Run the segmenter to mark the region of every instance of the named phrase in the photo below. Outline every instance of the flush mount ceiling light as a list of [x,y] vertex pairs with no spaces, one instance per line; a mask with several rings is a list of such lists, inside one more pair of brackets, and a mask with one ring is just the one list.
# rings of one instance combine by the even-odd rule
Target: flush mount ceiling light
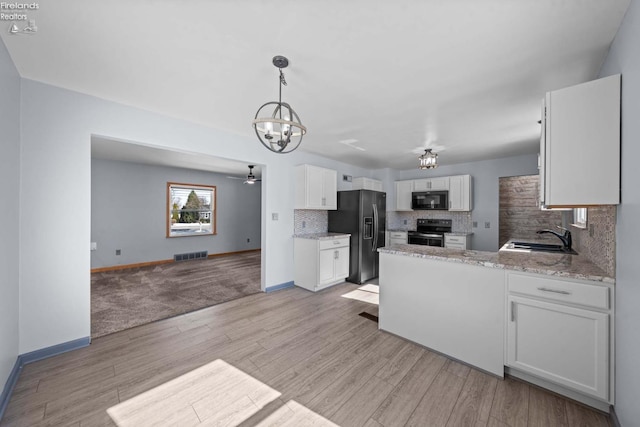
[[272,61],[274,65],[279,69],[279,101],[266,103],[259,108],[252,123],[256,133],[261,143],[270,150],[276,153],[288,153],[293,151],[300,145],[302,138],[307,132],[307,128],[303,126],[297,114],[289,104],[282,101],[282,86],[287,85],[282,69],[288,67],[288,59],[283,56],[275,56]]
[[432,152],[432,149],[425,149],[425,153],[418,157],[420,163],[418,167],[420,169],[432,169],[438,167],[437,160],[437,154]]

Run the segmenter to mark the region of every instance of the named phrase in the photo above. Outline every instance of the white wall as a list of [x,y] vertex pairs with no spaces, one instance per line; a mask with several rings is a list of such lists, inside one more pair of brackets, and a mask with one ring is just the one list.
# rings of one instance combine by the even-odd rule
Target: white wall
[[[495,251],[499,249],[498,227],[499,211],[499,178],[504,177],[537,174],[537,154],[530,154],[482,161],[441,166],[433,170],[424,170],[414,169],[396,172],[395,180],[402,180],[466,174],[470,174],[473,178],[472,188],[473,192],[473,200],[472,221],[477,221],[478,227],[472,229],[474,233],[472,243],[474,250]],[[393,205],[395,198],[395,189],[392,194],[388,195],[389,204]],[[490,222],[490,228],[485,228],[485,222]]]
[[[229,179],[224,174],[162,166],[155,166],[108,160],[91,159],[91,241],[97,243],[97,250],[91,252],[91,268],[173,259],[173,255],[205,250],[212,254],[260,248],[261,228],[261,184],[244,185],[242,179]],[[173,238],[166,238],[166,182],[174,182],[216,186],[216,235]],[[115,249],[121,249],[121,255],[115,255]],[[73,210],[71,202],[70,217]]]
[[3,187],[4,224],[0,229],[0,394],[2,392],[8,377],[17,359],[19,346],[18,321],[19,279],[18,258],[20,216],[19,211],[19,173],[20,155],[19,150],[20,134],[19,130],[20,79],[3,42],[0,39],[0,136],[1,140],[0,165],[0,181]]
[[615,367],[616,397],[615,410],[622,426],[636,426],[640,419],[640,408],[638,404],[640,393],[640,334],[638,330],[640,323],[640,266],[638,262],[640,235],[638,223],[640,219],[640,170],[637,163],[640,158],[640,71],[640,50],[637,45],[640,40],[640,5],[638,1],[632,1],[600,73],[602,77],[618,73],[622,73],[622,127],[621,131],[622,145],[621,183],[622,189],[622,202],[617,211],[616,242],[616,348]]
[[[331,168],[355,176],[365,176],[371,172],[298,150],[290,154],[282,155],[269,152],[248,131],[245,137],[167,117],[32,81],[22,79],[22,140],[20,254],[20,354],[90,335],[90,298],[89,291],[91,222],[90,217],[90,143],[92,134],[120,140],[127,140],[183,152],[199,153],[263,165],[262,198],[262,288],[293,281],[293,200],[294,194],[293,167],[298,164],[309,163]],[[64,200],[74,200],[74,227],[61,227],[68,216],[67,205]],[[273,212],[280,213],[277,221],[270,220]]]

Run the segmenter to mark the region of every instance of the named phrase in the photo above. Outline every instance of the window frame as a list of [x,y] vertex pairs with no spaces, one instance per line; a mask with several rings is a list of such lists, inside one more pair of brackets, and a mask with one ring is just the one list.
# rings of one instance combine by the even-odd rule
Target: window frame
[[[166,219],[166,238],[205,236],[217,235],[217,186],[212,185],[175,182],[167,182],[166,189],[166,199],[165,203]],[[173,209],[172,204],[172,189],[173,187],[182,189],[195,191],[200,190],[211,191],[211,205],[209,210],[211,218],[211,232],[188,232],[177,234],[172,234],[171,226],[172,226]]]
[[571,225],[577,228],[583,229],[587,229],[588,219],[588,211],[586,207],[582,208],[573,208],[573,222]]

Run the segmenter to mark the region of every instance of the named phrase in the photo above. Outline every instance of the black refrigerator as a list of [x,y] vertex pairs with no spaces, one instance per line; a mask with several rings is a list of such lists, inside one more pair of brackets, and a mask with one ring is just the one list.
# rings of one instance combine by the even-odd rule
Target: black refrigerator
[[338,191],[337,210],[328,212],[328,232],[350,233],[350,266],[347,281],[360,284],[379,276],[379,256],[377,249],[385,246],[386,202],[386,193],[371,190]]

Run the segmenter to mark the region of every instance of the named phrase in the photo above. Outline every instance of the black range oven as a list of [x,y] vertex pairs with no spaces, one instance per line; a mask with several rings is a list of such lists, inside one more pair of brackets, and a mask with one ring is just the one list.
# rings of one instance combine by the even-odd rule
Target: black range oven
[[452,231],[452,220],[444,219],[417,219],[417,231],[408,231],[408,243],[413,244],[433,246],[444,247],[444,234]]

